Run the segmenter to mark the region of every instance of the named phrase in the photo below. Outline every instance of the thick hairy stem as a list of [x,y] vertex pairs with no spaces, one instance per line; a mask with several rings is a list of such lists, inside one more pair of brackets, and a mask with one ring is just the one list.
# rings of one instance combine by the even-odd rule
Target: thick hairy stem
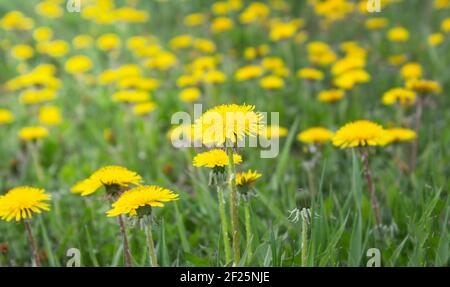
[[35,241],[33,235],[31,225],[29,221],[30,220],[24,219],[26,220],[23,220],[27,234],[31,248],[33,258],[34,262],[34,265],[38,267],[40,266],[40,261],[37,250]]
[[223,192],[222,187],[218,185],[217,188],[219,207],[220,217],[222,230],[223,240],[225,253],[226,263],[228,264],[232,259],[230,243],[228,231],[228,221],[226,215],[225,206],[223,196]]
[[239,221],[238,214],[238,202],[236,182],[236,176],[234,160],[233,155],[233,147],[227,147],[227,150],[229,162],[229,182],[231,202],[232,231],[232,235],[234,256],[234,263],[236,267],[240,263],[240,241],[238,221]]
[[381,225],[381,214],[379,206],[379,203],[376,194],[375,186],[373,180],[370,170],[369,165],[369,155],[367,151],[363,151],[362,154],[362,158],[364,169],[364,174],[367,181],[369,193],[370,195],[372,208],[375,216],[376,223],[377,227]]
[[123,249],[125,261],[127,267],[132,267],[132,259],[131,254],[129,248],[128,238],[127,235],[124,221],[122,215],[118,215],[118,220],[123,241]]

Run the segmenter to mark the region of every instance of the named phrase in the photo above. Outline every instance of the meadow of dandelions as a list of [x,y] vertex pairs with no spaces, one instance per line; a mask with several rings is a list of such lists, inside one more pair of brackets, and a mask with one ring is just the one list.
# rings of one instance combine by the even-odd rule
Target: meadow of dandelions
[[[83,0],[80,12],[69,13],[63,0],[21,0],[0,2],[0,266],[67,266],[67,249],[78,248],[82,266],[276,266],[366,266],[368,248],[379,248],[382,266],[450,266],[450,174],[449,129],[450,0],[381,0],[381,13],[369,13],[366,0],[232,0],[210,1],[184,0]],[[263,157],[264,142],[279,143],[274,157]],[[190,122],[172,122],[174,114],[182,112],[189,116]],[[240,145],[255,140],[259,145]]]

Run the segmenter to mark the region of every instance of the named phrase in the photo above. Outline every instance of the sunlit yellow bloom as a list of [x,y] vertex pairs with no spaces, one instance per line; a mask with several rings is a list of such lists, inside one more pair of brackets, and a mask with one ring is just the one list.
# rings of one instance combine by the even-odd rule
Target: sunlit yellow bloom
[[266,139],[279,138],[287,136],[288,132],[288,131],[286,128],[278,126],[279,125],[270,125],[266,126],[262,126],[259,131],[258,134]]
[[392,128],[390,129],[386,129],[386,135],[384,140],[383,145],[386,145],[398,142],[406,141],[410,141],[416,138],[416,133],[414,130],[403,128]]
[[10,30],[29,30],[33,28],[34,23],[33,19],[26,17],[22,12],[18,11],[11,11],[7,13],[0,20],[0,27],[5,30],[9,31]]
[[26,141],[32,141],[47,137],[49,133],[48,129],[44,127],[41,127],[37,126],[35,127],[25,127],[20,130],[19,129],[18,135],[21,140]]
[[60,110],[58,107],[54,106],[44,106],[39,109],[39,121],[41,124],[51,126],[60,124],[62,120]]
[[255,23],[253,22],[263,21],[270,14],[270,10],[269,6],[264,3],[260,2],[253,2],[248,5],[248,6],[239,16],[239,21],[244,24]]
[[26,60],[32,57],[34,53],[34,51],[32,47],[28,45],[21,44],[13,47],[12,48],[11,53],[14,58],[20,60]]
[[147,59],[144,63],[145,66],[149,68],[157,69],[158,70],[165,71],[174,66],[177,62],[177,58],[173,53],[167,52],[160,52],[153,58]]
[[262,88],[268,90],[274,90],[283,88],[285,84],[283,79],[280,77],[274,75],[270,75],[261,79],[259,83]]
[[407,88],[415,91],[419,93],[425,93],[425,94],[429,93],[434,94],[438,94],[442,92],[442,88],[439,82],[431,80],[419,79],[414,79],[407,81],[406,86]]
[[14,116],[12,112],[6,109],[1,109],[0,107],[0,125],[7,124],[8,124],[14,121]]
[[105,51],[110,51],[118,48],[121,44],[121,40],[118,35],[111,33],[102,35],[97,39],[96,44],[99,49]]
[[33,32],[33,38],[38,42],[43,42],[51,40],[53,36],[53,31],[51,28],[47,27],[37,27]]
[[200,97],[201,95],[201,93],[200,89],[193,87],[195,88],[188,88],[181,91],[179,95],[180,100],[181,100],[188,103],[197,101]]
[[249,170],[246,172],[241,172],[236,174],[236,184],[241,187],[246,186],[248,187],[254,184],[254,182],[262,176],[262,174],[261,174],[256,171]]
[[142,181],[142,177],[135,172],[129,170],[123,167],[119,166],[106,166],[96,171],[89,177],[73,186],[71,190],[75,193],[79,193],[83,196],[89,195],[95,192],[103,186],[108,187],[125,188],[131,185],[139,185]]
[[123,7],[119,8],[114,11],[115,17],[116,20],[128,23],[144,23],[148,21],[150,17],[149,18],[149,14],[145,11],[140,10],[130,7]]
[[434,3],[434,7],[437,9],[442,9],[449,8],[450,6],[450,0],[435,0]]
[[47,1],[43,1],[36,6],[36,12],[41,15],[50,18],[57,18],[61,17],[64,13],[64,10],[56,3],[54,1],[46,0]]
[[296,33],[298,28],[296,24],[292,22],[286,22],[288,23],[276,21],[278,22],[273,23],[271,27],[270,34],[269,36],[271,40],[276,41],[292,38],[295,34]]
[[175,50],[178,49],[182,49],[187,48],[191,46],[194,40],[192,37],[192,36],[185,34],[187,35],[180,35],[175,37],[170,40],[169,44],[171,48]]
[[377,18],[370,18],[366,20],[365,25],[367,29],[372,30],[380,29],[386,27],[388,24],[388,19],[379,17],[375,17]]
[[352,70],[363,69],[365,66],[365,59],[361,57],[350,57],[348,56],[342,59],[341,59],[335,63],[333,65],[331,69],[331,73],[336,76],[341,75]]
[[160,86],[160,84],[159,80],[152,78],[143,78],[139,76],[127,76],[121,78],[117,81],[117,85],[116,85],[118,89],[134,89],[141,90],[152,91],[156,89]]
[[321,71],[317,69],[311,68],[302,68],[297,72],[297,76],[300,78],[302,78],[308,80],[322,80],[324,77],[324,73]]
[[346,148],[382,145],[385,139],[386,133],[382,126],[376,123],[366,120],[361,120],[353,122],[347,124],[338,130],[332,140],[334,145],[341,148]]
[[52,89],[29,89],[22,92],[19,99],[21,104],[29,105],[42,103],[50,101],[56,98],[56,91]]
[[444,34],[440,33],[432,33],[428,38],[428,44],[432,46],[437,46],[443,43],[445,38],[444,39]]
[[204,23],[206,19],[205,15],[201,13],[194,13],[186,16],[183,21],[185,26],[191,27],[200,25]]
[[137,104],[133,107],[133,112],[135,115],[142,116],[150,113],[156,109],[156,104],[153,102],[146,102]]
[[119,91],[113,94],[112,97],[113,100],[119,102],[137,103],[149,101],[150,99],[150,95],[149,93],[145,91],[133,90],[122,90],[124,91]]
[[341,75],[334,79],[334,83],[338,88],[348,90],[352,89],[356,84],[364,83],[369,82],[371,78],[370,74],[366,71],[361,69],[356,69],[358,70],[353,70],[345,73]]
[[178,200],[179,196],[180,195],[176,194],[169,190],[158,186],[140,186],[126,191],[119,197],[117,201],[112,204],[112,209],[107,212],[107,216],[110,217],[118,216],[122,214],[126,214],[130,216],[139,216],[148,215],[147,211],[142,211],[141,207],[142,208],[149,207],[164,207],[164,202],[168,202]]
[[194,47],[199,50],[205,53],[212,53],[216,51],[216,46],[213,41],[212,41],[208,39],[195,39],[194,43]]
[[445,19],[444,19],[441,24],[441,31],[445,33],[450,32],[450,17]]
[[46,201],[50,200],[50,195],[46,194],[44,189],[40,189],[32,187],[24,186],[20,186],[22,187],[17,187],[10,190],[3,196],[0,195],[0,218],[3,220],[10,221],[14,219],[17,222],[23,219],[31,219],[34,213],[40,213],[43,211],[50,211],[49,205]]
[[239,68],[235,73],[235,79],[238,81],[243,81],[251,79],[256,78],[262,75],[264,71],[263,71],[262,67],[254,65],[250,65]]
[[262,120],[262,114],[254,111],[255,106],[249,105],[226,104],[217,106],[208,110],[199,118],[195,122],[196,138],[200,138],[203,143],[207,145],[222,145],[227,141],[234,143],[238,140],[243,140],[245,136],[256,136],[257,133],[263,125]]
[[404,79],[408,80],[413,79],[417,79],[421,78],[423,73],[422,71],[422,67],[420,64],[416,63],[406,63],[401,69],[401,74]]
[[234,23],[233,20],[227,17],[220,17],[214,19],[211,24],[211,31],[215,33],[219,33],[227,31],[233,28],[234,27]]
[[303,131],[297,135],[297,139],[302,142],[310,144],[323,144],[329,141],[333,138],[334,134],[333,132],[323,127],[313,127]]
[[81,49],[90,48],[92,45],[94,40],[93,39],[90,35],[77,35],[77,36],[73,38],[72,43],[75,49],[79,50]]
[[319,101],[322,102],[330,103],[339,101],[340,100],[345,96],[345,91],[343,90],[336,89],[332,90],[325,90],[320,92],[318,96]]
[[66,61],[65,65],[65,69],[68,73],[75,74],[81,74],[86,72],[92,69],[93,64],[91,60],[91,59],[86,56],[82,55],[78,55],[70,58]]
[[59,58],[62,57],[68,53],[70,49],[70,47],[68,43],[62,40],[55,40],[50,42],[46,42],[38,44],[37,49],[40,53],[43,53],[55,58]]
[[209,70],[211,71],[207,71],[203,76],[203,80],[207,83],[214,84],[223,83],[226,79],[226,75],[224,72],[217,70]]
[[[218,168],[222,168],[228,166],[229,162],[228,155],[224,150],[218,149],[214,149],[196,155],[193,159],[193,166],[199,167]],[[242,157],[238,154],[233,154],[233,159],[235,164],[240,164],[242,161]]]
[[382,99],[383,104],[388,105],[392,105],[398,102],[399,103],[403,106],[410,106],[414,104],[416,100],[416,93],[413,91],[407,89],[401,88],[394,88],[384,93]]
[[398,26],[400,27],[395,27],[390,29],[388,32],[387,36],[390,41],[395,42],[406,42],[409,38],[409,31],[403,27],[402,27]]

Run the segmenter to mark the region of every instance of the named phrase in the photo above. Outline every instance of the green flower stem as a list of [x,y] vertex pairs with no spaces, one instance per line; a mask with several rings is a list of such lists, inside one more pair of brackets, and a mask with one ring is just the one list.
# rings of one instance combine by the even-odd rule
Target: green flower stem
[[39,267],[40,265],[40,261],[37,250],[35,241],[33,235],[31,225],[29,220],[25,219],[26,220],[23,220],[27,234],[31,248],[33,259],[33,266]]
[[149,222],[145,222],[145,230],[147,242],[148,251],[149,251],[150,262],[150,266],[153,267],[158,267],[157,258],[155,250],[155,247],[152,232],[152,226],[151,219],[147,221]]
[[238,205],[239,205],[237,196],[236,177],[234,160],[233,155],[233,148],[227,145],[227,150],[229,162],[228,167],[229,165],[229,182],[231,202],[232,231],[232,235],[234,256],[234,265],[237,266],[240,261],[240,246],[239,231],[238,220],[239,222],[238,213]]
[[217,184],[217,189],[219,205],[220,218],[221,222],[224,247],[226,261],[227,265],[232,259],[231,251],[230,242],[228,234],[228,223],[225,210],[225,206],[223,196],[223,191],[221,186]]
[[128,239],[127,235],[124,221],[122,215],[118,215],[118,220],[123,241],[123,249],[125,261],[127,267],[132,267],[132,259],[129,247]]
[[301,211],[302,222],[301,249],[301,266],[303,267],[307,267],[308,259],[308,223],[309,225],[308,218],[308,214],[307,216],[306,211],[305,209]]
[[247,257],[249,261],[251,260],[253,255],[252,250],[252,235],[250,221],[250,202],[248,199],[245,203],[244,207],[246,208],[244,209],[245,215],[245,224],[246,232],[247,252]]

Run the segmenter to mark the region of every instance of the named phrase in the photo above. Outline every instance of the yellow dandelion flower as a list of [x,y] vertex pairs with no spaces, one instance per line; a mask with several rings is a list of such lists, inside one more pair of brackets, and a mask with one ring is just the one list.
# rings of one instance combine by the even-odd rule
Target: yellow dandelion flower
[[54,106],[44,106],[39,109],[39,122],[44,125],[48,125],[51,126],[60,124],[62,120],[61,115],[60,109],[58,107]]
[[287,136],[288,132],[288,131],[286,128],[278,126],[279,125],[269,125],[267,126],[262,126],[259,131],[258,134],[268,139],[275,138],[279,138]]
[[[228,156],[224,150],[218,149],[214,149],[209,151],[198,154],[193,158],[193,166],[199,167],[218,168],[222,168],[228,166],[229,162]],[[234,163],[239,165],[242,161],[242,157],[238,154],[233,154]]]
[[443,43],[445,39],[444,34],[440,33],[432,33],[428,38],[428,44],[431,46],[437,46]]
[[302,78],[308,80],[322,80],[324,77],[324,75],[322,71],[312,68],[302,68],[297,72],[297,76],[300,78]]
[[333,132],[323,127],[313,127],[303,131],[297,135],[297,139],[302,142],[310,144],[323,144],[329,141],[333,138],[334,134]]
[[237,173],[236,178],[236,184],[239,186],[250,186],[258,179],[263,175],[261,174],[256,171],[248,170],[247,172],[243,172]]
[[7,124],[8,124],[14,121],[14,116],[12,112],[6,109],[0,109],[0,125]]
[[108,187],[127,187],[131,185],[139,185],[142,181],[142,177],[135,172],[129,170],[124,167],[118,166],[106,166],[94,172],[91,176],[84,180],[77,183],[71,190],[75,193],[79,193],[83,196],[89,195],[95,192],[103,186]]
[[[129,190],[125,192],[121,195],[117,201],[112,204],[112,209],[106,212],[108,217],[112,217],[117,216],[121,214],[126,214],[130,216],[138,216],[147,215],[147,210],[140,208],[153,207],[162,207],[165,205],[162,203],[173,201],[179,199],[179,195],[174,193],[167,189],[157,186],[140,186]],[[140,210],[143,210],[143,213],[141,214]]]
[[331,103],[336,102],[342,99],[345,95],[345,90],[335,89],[333,90],[325,90],[320,92],[318,96],[318,100],[321,102]]
[[408,81],[407,80],[406,86],[407,88],[417,92],[419,93],[423,93],[438,94],[442,92],[442,88],[439,82],[431,80],[419,79],[413,79]]
[[112,95],[113,100],[117,102],[138,103],[146,102],[150,100],[150,95],[149,93],[145,91],[131,90],[123,90],[117,92]]
[[21,129],[18,133],[19,138],[24,141],[32,141],[44,138],[48,136],[49,132],[47,128],[43,127],[35,126],[37,127],[25,127]]
[[369,146],[375,146],[382,145],[385,139],[386,133],[382,126],[376,123],[366,120],[361,120],[353,122],[347,124],[337,131],[335,135],[332,140],[334,145],[343,148],[347,148]]
[[81,74],[86,72],[92,69],[93,65],[91,59],[83,55],[78,55],[70,58],[66,61],[65,65],[65,69],[68,73],[75,74]]
[[99,49],[103,51],[110,51],[114,49],[117,49],[121,44],[121,40],[118,35],[111,33],[107,34],[105,34],[100,36],[97,40],[96,44]]
[[22,219],[29,219],[33,217],[33,213],[41,213],[42,211],[46,211],[50,210],[49,205],[46,201],[50,200],[50,195],[46,194],[45,190],[27,186],[17,187],[10,190],[3,196],[0,196],[0,218],[3,220],[10,221],[14,218],[16,222]]
[[20,60],[26,60],[31,58],[32,56],[33,58],[34,51],[32,47],[28,45],[20,44],[22,45],[17,45],[13,47],[12,48],[11,53],[13,57],[14,58]]
[[262,67],[254,65],[250,65],[239,68],[235,73],[235,79],[238,81],[243,81],[251,79],[256,78],[262,75],[263,73],[264,72]]
[[274,90],[283,88],[285,84],[283,79],[281,77],[273,75],[269,75],[271,76],[267,76],[261,79],[259,83],[262,88],[268,90]]
[[153,102],[143,102],[145,103],[140,103],[134,106],[133,108],[133,112],[135,115],[142,116],[150,113],[156,109],[156,104]]
[[407,89],[401,88],[394,88],[384,93],[382,99],[382,103],[385,105],[392,105],[398,102],[399,103],[403,106],[410,106],[414,104],[416,100],[416,93],[413,91]]
[[370,18],[365,21],[365,25],[367,29],[372,30],[380,29],[385,27],[389,24],[388,19],[380,17],[376,17],[374,18]]
[[402,128],[389,128],[391,129],[386,129],[386,135],[384,140],[383,145],[386,145],[398,142],[406,141],[410,141],[415,139],[417,135],[415,131],[410,129]]
[[200,89],[194,87],[192,88],[188,88],[183,90],[179,93],[179,97],[181,101],[186,102],[188,103],[197,101],[200,97],[201,96],[201,92]]
[[211,31],[215,33],[219,33],[227,31],[233,28],[234,27],[234,23],[233,20],[227,17],[218,17],[213,20],[211,24]]
[[406,42],[409,38],[409,31],[403,27],[399,27],[401,26],[392,28],[388,31],[387,38],[392,42]]
[[56,91],[52,89],[43,88],[45,89],[30,89],[23,91],[20,95],[19,100],[21,104],[28,105],[37,104],[47,102],[52,100],[56,98]]
[[51,1],[47,0],[48,1],[43,1],[36,6],[36,12],[41,15],[45,17],[52,18],[57,18],[61,17],[64,13],[64,11],[55,1]]
[[188,15],[184,18],[183,22],[185,26],[192,27],[200,25],[204,23],[206,19],[206,17],[204,14],[200,13],[194,13]]
[[73,38],[72,43],[75,49],[79,50],[91,47],[91,46],[93,42],[93,38],[89,35],[77,35],[77,36]]
[[203,114],[200,118],[195,121],[195,137],[200,138],[203,143],[207,145],[223,145],[228,140],[234,143],[238,140],[242,140],[246,136],[256,136],[257,133],[261,126],[263,126],[262,120],[262,114],[254,111],[255,106],[251,105],[223,104],[210,109]]
[[33,32],[33,38],[38,42],[43,42],[51,40],[51,39],[53,36],[53,31],[51,28],[47,27],[37,27]]
[[403,78],[407,80],[413,79],[417,79],[421,78],[423,73],[422,68],[422,67],[419,63],[415,63],[414,62],[410,63],[407,63],[402,67],[400,72]]

